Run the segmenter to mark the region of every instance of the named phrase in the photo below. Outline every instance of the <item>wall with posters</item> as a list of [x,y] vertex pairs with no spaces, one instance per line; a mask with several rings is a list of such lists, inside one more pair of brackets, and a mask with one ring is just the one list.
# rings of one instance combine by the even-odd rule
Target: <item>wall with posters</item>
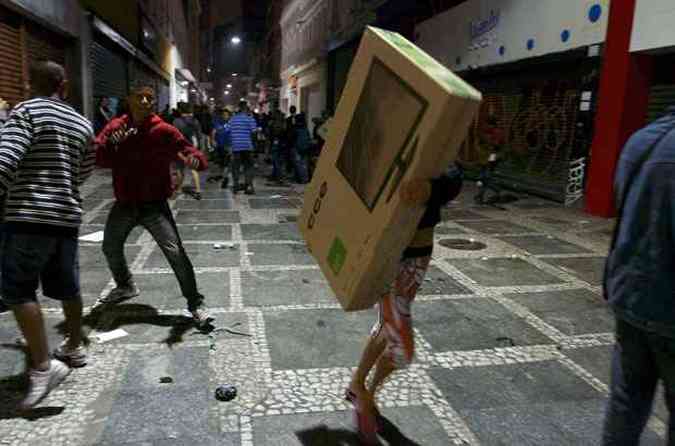
[[668,48],[675,50],[675,18],[675,2],[672,0],[637,0],[631,44],[631,52],[644,51]]
[[[454,71],[506,63],[592,45],[604,42],[608,21],[610,0],[470,0],[420,24],[417,29],[418,37],[417,44]],[[656,0],[666,2],[673,0]]]

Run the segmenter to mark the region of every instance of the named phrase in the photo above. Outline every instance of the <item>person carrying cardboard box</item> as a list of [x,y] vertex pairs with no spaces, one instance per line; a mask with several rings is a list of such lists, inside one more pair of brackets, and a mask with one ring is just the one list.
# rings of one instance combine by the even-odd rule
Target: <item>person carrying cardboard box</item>
[[[355,423],[362,438],[368,445],[375,442],[377,433],[381,428],[381,417],[375,403],[375,395],[381,384],[396,370],[409,366],[414,357],[414,340],[411,307],[429,265],[433,249],[434,235],[434,228],[441,220],[441,208],[457,196],[462,188],[461,168],[453,167],[448,173],[430,181],[426,180],[413,180],[403,184],[400,190],[400,196],[403,203],[410,207],[425,206],[426,210],[419,224],[414,238],[403,254],[398,273],[388,292],[384,294],[377,305],[379,316],[369,338],[358,367],[346,392],[346,397],[355,407]],[[369,386],[366,386],[366,378],[374,366],[375,373]]]

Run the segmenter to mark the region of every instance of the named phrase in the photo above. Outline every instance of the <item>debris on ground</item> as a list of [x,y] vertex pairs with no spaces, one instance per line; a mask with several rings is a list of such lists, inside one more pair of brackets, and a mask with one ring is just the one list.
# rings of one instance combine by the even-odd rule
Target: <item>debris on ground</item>
[[229,385],[221,385],[216,389],[215,394],[215,398],[220,401],[227,402],[231,401],[236,398],[237,394],[237,390],[235,386]]
[[161,382],[159,383],[166,384],[173,383],[173,378],[166,376],[165,377],[161,377],[159,381]]
[[129,333],[122,329],[117,329],[107,332],[94,333],[91,337],[99,344],[108,342],[125,337],[129,335]]
[[516,346],[516,344],[512,338],[508,337],[500,337],[495,340],[507,346],[514,347],[512,346]]

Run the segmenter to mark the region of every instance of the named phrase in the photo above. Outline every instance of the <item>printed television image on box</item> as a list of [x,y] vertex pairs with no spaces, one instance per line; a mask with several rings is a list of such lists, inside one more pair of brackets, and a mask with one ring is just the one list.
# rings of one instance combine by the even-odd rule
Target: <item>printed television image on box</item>
[[[411,141],[428,106],[427,102],[420,96],[404,81],[378,59],[374,58],[364,87],[361,94],[336,166],[369,210],[372,211],[383,196],[388,201],[396,190],[416,150],[416,141]],[[403,122],[407,125],[392,125],[393,122],[399,123]]]

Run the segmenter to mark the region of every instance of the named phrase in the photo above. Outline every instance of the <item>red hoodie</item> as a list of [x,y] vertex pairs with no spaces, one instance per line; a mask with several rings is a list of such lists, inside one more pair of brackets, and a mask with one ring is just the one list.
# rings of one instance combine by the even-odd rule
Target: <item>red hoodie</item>
[[178,155],[193,156],[199,160],[199,171],[205,170],[208,166],[205,156],[188,142],[179,131],[156,115],[152,115],[138,127],[138,133],[131,136],[116,148],[108,144],[109,136],[124,125],[132,128],[131,119],[126,115],[120,118],[112,119],[96,138],[97,150],[97,166],[112,169],[115,197],[120,203],[133,204],[167,200],[173,193],[170,165],[178,159]]

